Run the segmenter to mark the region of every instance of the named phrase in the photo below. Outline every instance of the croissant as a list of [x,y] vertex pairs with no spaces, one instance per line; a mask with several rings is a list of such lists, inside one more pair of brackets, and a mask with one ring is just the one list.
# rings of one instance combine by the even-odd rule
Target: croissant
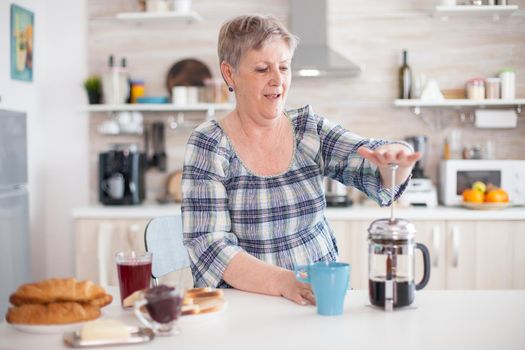
[[12,305],[19,306],[25,304],[44,304],[56,302],[70,301],[88,303],[96,299],[101,298],[107,295],[104,289],[90,281],[78,281],[73,278],[66,278],[62,279],[48,279],[37,283],[25,284],[19,287],[17,291],[9,297]]
[[88,304],[101,308],[111,303],[113,299],[113,297],[109,294],[104,294],[103,296],[92,300],[92,301],[87,302]]
[[9,308],[6,318],[7,322],[18,324],[36,324],[40,325],[61,324],[80,322],[96,319],[102,315],[98,307],[88,304],[82,304],[74,302],[61,302],[59,303],[51,303],[46,305],[38,304],[28,304],[16,307]]

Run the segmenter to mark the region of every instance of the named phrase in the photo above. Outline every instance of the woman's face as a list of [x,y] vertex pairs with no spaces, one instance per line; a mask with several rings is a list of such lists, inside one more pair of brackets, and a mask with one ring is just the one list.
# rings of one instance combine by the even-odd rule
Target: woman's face
[[233,88],[235,89],[237,102],[239,108],[249,113],[256,113],[266,119],[272,119],[281,115],[284,108],[288,90],[291,80],[291,64],[292,54],[285,41],[279,38],[275,38],[265,43],[261,49],[257,50],[250,50],[244,54],[236,70],[232,71]]

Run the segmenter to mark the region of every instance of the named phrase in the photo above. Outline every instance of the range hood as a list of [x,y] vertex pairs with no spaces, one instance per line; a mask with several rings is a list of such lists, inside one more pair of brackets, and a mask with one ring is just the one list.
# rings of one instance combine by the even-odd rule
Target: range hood
[[360,74],[361,70],[357,65],[333,50],[328,46],[327,33],[327,7],[326,0],[290,0],[290,29],[293,34],[299,37],[300,41],[293,58],[292,65],[292,74],[296,77],[354,77]]

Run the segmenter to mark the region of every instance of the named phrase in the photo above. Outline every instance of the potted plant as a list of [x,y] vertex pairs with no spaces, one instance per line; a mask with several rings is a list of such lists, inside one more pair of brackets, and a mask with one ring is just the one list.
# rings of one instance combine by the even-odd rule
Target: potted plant
[[102,85],[100,76],[95,75],[88,77],[84,82],[84,88],[85,88],[88,95],[89,104],[100,104],[102,99]]

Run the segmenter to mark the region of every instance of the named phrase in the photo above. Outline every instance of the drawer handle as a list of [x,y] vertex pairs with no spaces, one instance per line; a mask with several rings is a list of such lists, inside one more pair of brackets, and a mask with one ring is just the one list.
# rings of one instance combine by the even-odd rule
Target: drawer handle
[[460,244],[459,229],[457,226],[453,226],[452,229],[451,233],[452,237],[452,246],[453,250],[452,261],[452,267],[456,268],[459,264],[459,248]]
[[98,271],[99,283],[103,286],[109,286],[109,281],[108,266],[113,263],[110,259],[111,253],[111,243],[113,235],[114,228],[112,224],[108,223],[102,223],[98,225],[97,240],[97,255]]
[[436,269],[439,265],[439,261],[440,241],[440,228],[437,224],[436,226],[433,226],[432,231],[432,266]]
[[137,249],[136,244],[137,238],[140,231],[140,226],[137,224],[131,224],[128,228],[127,235],[128,243],[130,250],[135,250]]

